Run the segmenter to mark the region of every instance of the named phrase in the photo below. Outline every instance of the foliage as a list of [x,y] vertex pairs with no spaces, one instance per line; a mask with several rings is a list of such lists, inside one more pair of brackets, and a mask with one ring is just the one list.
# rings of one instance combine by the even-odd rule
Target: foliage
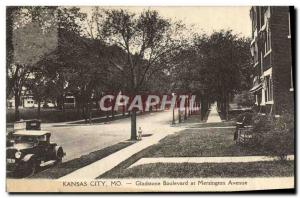
[[145,84],[150,82],[154,75],[169,67],[168,59],[173,52],[178,46],[176,44],[177,40],[171,37],[177,32],[179,28],[173,28],[171,21],[160,16],[158,12],[153,10],[149,10],[143,11],[140,16],[123,9],[104,10],[104,19],[101,28],[97,33],[99,39],[102,34],[103,41],[110,45],[115,45],[121,48],[127,54],[125,61],[121,64],[116,63],[114,60],[110,60],[112,66],[117,68],[122,75],[125,81],[129,82],[125,91],[132,92],[138,92],[144,88]]
[[[241,38],[230,31],[223,31],[215,32],[211,35],[197,35],[191,38],[185,38],[190,33],[182,23],[171,20],[160,15],[158,11],[149,9],[137,14],[124,9],[101,9],[95,7],[91,17],[81,12],[80,8],[72,7],[51,7],[37,6],[35,7],[16,7],[9,13],[15,19],[9,23],[12,36],[8,51],[8,91],[15,94],[16,101],[20,100],[21,92],[24,86],[37,101],[56,100],[60,108],[64,111],[64,97],[69,94],[75,96],[78,110],[86,118],[91,112],[90,108],[104,93],[111,92],[115,93],[124,92],[134,94],[148,91],[161,93],[178,91],[196,94],[206,99],[201,102],[208,107],[209,101],[215,98],[225,107],[228,102],[228,96],[241,90],[248,89],[251,70],[249,47],[249,39]],[[135,126],[136,122],[134,112],[132,118],[132,136],[134,140],[136,132]]]
[[249,93],[248,90],[247,91],[243,91],[240,93],[235,95],[234,100],[240,108],[241,107],[252,107],[254,103],[254,99],[253,94]]
[[7,93],[8,97],[14,97],[15,101],[15,116],[16,120],[19,120],[19,108],[21,95],[29,79],[32,80],[32,73],[34,65],[45,55],[49,53],[57,47],[56,37],[57,33],[55,27],[54,29],[49,26],[49,21],[53,15],[53,9],[48,9],[44,7],[8,7],[7,9],[8,17],[12,18],[9,20],[7,25],[8,29],[7,46],[8,55],[7,64]]
[[[193,42],[183,46],[179,52],[174,58],[174,66],[171,71],[173,78],[173,87],[178,90],[183,90],[195,93],[208,100],[218,100],[222,112],[225,113],[228,109],[229,99],[229,95],[232,95],[240,91],[249,89],[251,85],[250,75],[252,71],[251,62],[251,57],[249,53],[249,39],[241,37],[229,31],[222,30],[209,35],[197,35],[193,37]],[[200,101],[203,103],[206,101]]]
[[[124,9],[107,9],[101,14],[99,9],[96,9],[93,16],[94,22],[97,28],[97,36],[92,36],[107,44],[119,47],[126,55],[121,63],[119,63],[109,57],[110,66],[115,68],[116,72],[114,73],[120,76],[124,83],[121,90],[134,95],[142,91],[149,91],[149,89],[153,89],[154,84],[151,83],[156,74],[164,78],[166,75],[166,71],[170,66],[169,62],[175,51],[179,49],[179,40],[173,37],[177,33],[179,33],[180,26],[173,25],[170,20],[163,18],[156,10],[146,10],[137,15]],[[133,110],[131,117],[131,139],[136,139],[136,114]],[[92,30],[93,20],[89,24]],[[100,15],[104,17],[100,20]],[[158,82],[155,86],[159,86]]]
[[253,133],[255,141],[253,141],[253,146],[265,150],[268,154],[280,157],[280,159],[285,159],[287,155],[294,152],[294,115],[289,113],[285,113],[278,118],[268,115],[258,115],[254,117],[253,122]]
[[239,114],[239,116],[238,114],[236,118],[237,122],[244,122],[245,125],[251,125],[253,124],[253,120],[255,116],[256,118],[256,113],[252,111],[246,111],[242,113]]

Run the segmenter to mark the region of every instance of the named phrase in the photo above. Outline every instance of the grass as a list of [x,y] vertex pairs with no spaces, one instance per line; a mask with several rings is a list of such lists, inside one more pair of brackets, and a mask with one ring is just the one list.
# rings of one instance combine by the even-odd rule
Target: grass
[[233,164],[225,163],[211,163],[199,164],[185,163],[181,164],[161,163],[150,164],[142,165],[131,168],[123,170],[121,174],[117,172],[105,175],[100,178],[179,178],[214,177],[273,177],[294,176],[294,161],[290,161],[284,162],[275,161],[273,162],[260,162],[238,163],[231,163]]
[[236,122],[230,121],[226,122],[214,123],[201,123],[190,126],[188,127],[191,128],[199,128],[214,127],[231,127],[229,126],[235,127]]
[[249,150],[249,148],[243,147],[236,144],[233,140],[234,130],[236,129],[230,128],[216,128],[212,129],[205,128],[201,129],[187,129],[177,134],[171,135],[165,138],[151,148],[145,153],[145,157],[203,157],[234,156],[257,155],[264,155],[264,152],[257,150]]
[[41,178],[56,179],[68,174],[78,169],[88,165],[105,157],[122,149],[133,144],[135,142],[120,142],[120,143],[113,145],[97,151],[92,152],[86,155],[84,155],[79,158],[74,159],[63,163],[48,169],[40,171],[31,178]]
[[[192,177],[205,174],[201,170],[205,170],[206,177],[237,176],[251,176],[280,175],[289,175],[294,168],[285,164],[279,164],[276,162],[267,162],[226,164],[225,169],[222,164],[158,164],[142,165],[137,168],[127,169],[127,168],[141,158],[152,157],[211,157],[234,156],[242,156],[265,155],[267,154],[263,151],[258,149],[240,146],[233,141],[234,129],[232,128],[221,128],[215,129],[204,128],[202,129],[187,129],[175,134],[170,135],[163,139],[157,144],[151,146],[134,155],[130,158],[123,162],[113,169],[102,175],[98,178],[112,178],[136,176],[137,177],[160,177],[165,176],[174,177],[178,174],[178,177]],[[269,169],[271,171],[263,173]],[[234,175],[236,170],[237,175]],[[173,172],[179,171],[178,173]]]
[[[77,110],[75,109],[65,109],[65,111],[64,112],[60,110],[53,108],[41,108],[40,119],[43,123],[70,122],[75,121],[75,122],[71,124],[86,124],[86,122],[84,121],[77,121],[79,120],[83,120],[84,118],[81,113],[77,112]],[[113,119],[110,111],[109,113],[109,118],[106,117],[106,112],[101,111],[93,108],[92,113],[92,118],[96,118],[92,120],[92,123],[99,123],[126,118],[130,117],[127,112],[123,117],[122,112],[116,111]],[[21,108],[19,109],[20,113],[20,118],[24,120],[35,119],[37,119],[37,108]],[[6,121],[7,123],[11,123],[15,121],[14,109],[6,109]],[[138,112],[137,116],[142,115],[149,113],[150,112],[145,112],[141,114],[139,113]],[[97,118],[98,117],[105,117],[103,118]],[[153,111],[156,112],[160,112],[158,111]]]
[[[82,113],[78,113],[76,109],[66,109],[64,113],[60,110],[53,108],[41,108],[41,112],[40,117],[43,123],[60,122],[73,121],[77,120],[84,119],[81,114]],[[37,117],[37,108],[21,108],[19,109],[20,113],[20,118],[24,120],[31,119],[36,119]],[[8,123],[11,122],[15,122],[14,109],[7,109],[6,112],[6,118]],[[94,109],[92,113],[92,117],[94,117],[105,116],[105,112],[102,112],[96,109]]]

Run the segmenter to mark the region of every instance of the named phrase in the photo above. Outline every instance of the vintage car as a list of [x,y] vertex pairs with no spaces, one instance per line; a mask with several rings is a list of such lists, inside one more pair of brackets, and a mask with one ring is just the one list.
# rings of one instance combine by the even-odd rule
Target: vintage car
[[6,137],[6,145],[7,147],[12,146],[13,142],[14,142],[13,137],[13,133],[20,130],[41,130],[41,120],[36,119],[32,119],[30,120],[23,120],[15,122],[13,127],[13,131],[9,130],[7,130]]
[[12,136],[13,144],[7,148],[6,154],[7,164],[7,172],[19,173],[24,174],[27,176],[33,175],[39,167],[44,167],[48,165],[57,163],[61,162],[63,157],[65,154],[61,146],[60,146],[55,143],[50,142],[51,133],[47,131],[37,130],[19,130],[14,132]]

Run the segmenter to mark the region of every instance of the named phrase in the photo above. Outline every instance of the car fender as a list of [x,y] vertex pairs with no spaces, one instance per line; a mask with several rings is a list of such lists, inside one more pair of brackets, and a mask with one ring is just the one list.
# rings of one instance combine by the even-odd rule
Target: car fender
[[27,156],[26,154],[22,160],[23,162],[27,162],[34,158],[36,156],[33,154],[27,154]]

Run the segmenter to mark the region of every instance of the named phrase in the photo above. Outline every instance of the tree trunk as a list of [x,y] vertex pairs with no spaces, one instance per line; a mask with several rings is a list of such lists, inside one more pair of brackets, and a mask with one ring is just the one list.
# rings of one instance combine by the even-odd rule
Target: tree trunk
[[79,103],[76,103],[76,108],[77,114],[80,114],[80,107]]
[[111,120],[114,120],[115,114],[115,109],[114,109],[116,102],[116,100],[112,100],[112,104],[111,115]]
[[184,116],[184,120],[187,120],[187,104],[185,100],[185,109]]
[[123,105],[122,110],[122,115],[124,118],[125,114],[125,105]]
[[131,117],[131,140],[137,140],[137,136],[136,125],[136,110],[132,110]]
[[15,96],[15,121],[19,121],[20,119],[19,104],[20,106],[20,96],[18,92],[19,91],[16,91]]
[[41,101],[40,100],[36,101],[38,102],[37,117],[39,119],[40,119],[41,105]]
[[111,113],[111,120],[114,120],[115,115],[114,108],[112,108]]
[[205,116],[207,109],[207,104],[205,98],[205,96],[202,96],[200,99],[201,108],[200,109],[201,120],[202,120],[206,117]]
[[92,124],[92,106],[91,101],[88,106],[89,118],[89,124]]
[[90,122],[89,121],[89,112],[90,114],[89,110],[90,112],[89,106],[89,102],[84,102],[84,110],[85,108],[84,114],[84,118],[86,123]]
[[61,97],[61,108],[62,112],[65,112],[65,105],[64,107],[65,98],[63,94]]
[[226,107],[226,120],[229,120],[229,94],[226,94],[226,105],[225,103]]
[[109,121],[109,115],[108,111],[105,111],[106,115],[106,120]]
[[190,99],[190,96],[188,99],[187,105],[187,109],[188,113],[187,116],[188,114],[188,118],[191,114]]
[[201,121],[203,117],[201,111],[202,113],[202,110],[203,106],[202,108],[203,105],[200,99],[199,102],[199,111],[200,119]]
[[181,114],[180,107],[178,107],[178,120],[180,124],[182,122],[181,118]]

